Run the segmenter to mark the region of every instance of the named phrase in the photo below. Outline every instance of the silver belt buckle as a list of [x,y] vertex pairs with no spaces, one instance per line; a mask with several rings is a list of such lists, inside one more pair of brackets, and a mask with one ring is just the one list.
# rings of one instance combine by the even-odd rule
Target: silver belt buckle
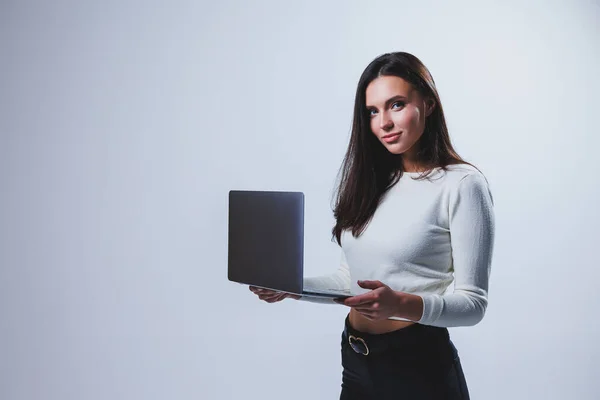
[[[350,347],[357,353],[366,356],[369,354],[369,349],[366,343],[362,338],[353,336],[354,335],[349,335],[348,341],[349,340]],[[360,349],[357,343],[361,343],[364,348],[364,350]]]

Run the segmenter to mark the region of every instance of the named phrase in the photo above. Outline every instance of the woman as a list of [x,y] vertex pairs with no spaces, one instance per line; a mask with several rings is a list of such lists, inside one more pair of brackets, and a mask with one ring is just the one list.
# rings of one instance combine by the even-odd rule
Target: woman
[[[457,351],[449,337],[448,327],[473,326],[482,320],[487,306],[488,285],[494,241],[493,199],[484,175],[456,153],[450,141],[442,107],[432,76],[418,58],[405,52],[383,54],[369,64],[359,80],[355,101],[352,134],[343,164],[334,212],[336,223],[331,232],[342,249],[341,264],[335,273],[321,277],[305,278],[305,285],[312,287],[350,289],[354,296],[337,303],[350,307],[342,337],[342,361],[343,369],[341,399],[469,399],[469,394]],[[333,302],[250,287],[263,301],[276,302],[288,297],[315,302]]]

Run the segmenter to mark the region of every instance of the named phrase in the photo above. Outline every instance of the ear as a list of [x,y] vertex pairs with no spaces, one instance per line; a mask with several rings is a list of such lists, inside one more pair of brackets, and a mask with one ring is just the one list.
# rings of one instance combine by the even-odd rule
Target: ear
[[425,116],[428,117],[432,113],[436,106],[436,103],[434,99],[430,97],[429,97],[425,99]]

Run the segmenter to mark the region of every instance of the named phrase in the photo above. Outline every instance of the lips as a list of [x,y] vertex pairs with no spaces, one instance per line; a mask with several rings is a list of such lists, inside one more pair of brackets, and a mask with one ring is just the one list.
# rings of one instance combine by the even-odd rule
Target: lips
[[383,136],[382,139],[383,140],[388,143],[394,141],[400,137],[401,133],[394,133],[396,134],[391,134]]

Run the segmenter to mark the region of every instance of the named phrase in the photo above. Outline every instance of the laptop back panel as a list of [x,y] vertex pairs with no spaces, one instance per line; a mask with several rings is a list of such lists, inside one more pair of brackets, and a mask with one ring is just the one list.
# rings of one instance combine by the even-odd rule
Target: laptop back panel
[[230,281],[298,294],[302,294],[304,239],[304,195],[300,192],[238,191],[231,190],[229,194],[228,249],[228,277]]

